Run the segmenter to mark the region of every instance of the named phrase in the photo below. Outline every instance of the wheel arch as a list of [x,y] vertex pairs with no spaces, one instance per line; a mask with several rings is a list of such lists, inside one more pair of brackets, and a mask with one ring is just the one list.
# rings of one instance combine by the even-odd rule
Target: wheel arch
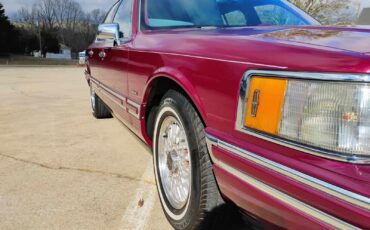
[[178,71],[172,68],[167,67],[163,67],[154,72],[154,73],[149,79],[146,85],[144,94],[143,103],[145,106],[144,116],[145,116],[144,120],[145,124],[144,125],[145,135],[151,142],[152,138],[152,134],[154,127],[155,112],[156,106],[158,106],[163,97],[168,90],[174,89],[183,93],[193,105],[204,125],[207,126],[207,118],[205,110],[202,102],[194,86],[185,75]]

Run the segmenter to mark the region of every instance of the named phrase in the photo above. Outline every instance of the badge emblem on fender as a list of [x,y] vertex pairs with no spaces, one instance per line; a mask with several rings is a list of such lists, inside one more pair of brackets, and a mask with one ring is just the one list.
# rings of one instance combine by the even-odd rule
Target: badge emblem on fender
[[253,93],[252,103],[251,110],[251,116],[256,118],[257,114],[259,103],[260,90],[258,89],[256,89]]

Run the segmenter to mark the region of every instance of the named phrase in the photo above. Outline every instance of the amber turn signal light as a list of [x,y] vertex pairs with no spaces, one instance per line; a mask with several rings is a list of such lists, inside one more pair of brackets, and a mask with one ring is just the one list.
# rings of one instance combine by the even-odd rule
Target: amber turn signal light
[[247,109],[245,117],[245,126],[250,128],[271,134],[277,134],[279,129],[282,111],[287,84],[287,79],[280,79],[261,77],[255,77],[251,79],[247,103]]

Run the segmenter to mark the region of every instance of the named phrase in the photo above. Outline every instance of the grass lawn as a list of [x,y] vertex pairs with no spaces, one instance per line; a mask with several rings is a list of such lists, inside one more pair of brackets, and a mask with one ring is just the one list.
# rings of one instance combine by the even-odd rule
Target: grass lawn
[[61,60],[55,59],[37,58],[29,56],[12,55],[8,57],[0,57],[0,65],[31,65],[29,66],[36,65],[78,65],[78,60]]

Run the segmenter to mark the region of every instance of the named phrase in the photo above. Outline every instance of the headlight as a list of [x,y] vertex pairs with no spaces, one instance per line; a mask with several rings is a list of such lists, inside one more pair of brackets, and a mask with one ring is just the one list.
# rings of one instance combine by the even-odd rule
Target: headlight
[[370,156],[370,86],[366,84],[334,83],[330,82],[320,82],[316,81],[312,82],[293,80],[288,82],[285,99],[285,103],[283,107],[281,122],[278,135],[285,138],[295,141],[329,150],[345,153]]
[[279,139],[320,151],[331,152],[348,156],[353,156],[370,157],[370,84],[359,82],[329,81],[326,80],[275,77],[271,76],[266,77],[262,76],[253,76],[248,79],[248,90],[245,94],[244,106],[243,127],[251,131],[256,131]]

